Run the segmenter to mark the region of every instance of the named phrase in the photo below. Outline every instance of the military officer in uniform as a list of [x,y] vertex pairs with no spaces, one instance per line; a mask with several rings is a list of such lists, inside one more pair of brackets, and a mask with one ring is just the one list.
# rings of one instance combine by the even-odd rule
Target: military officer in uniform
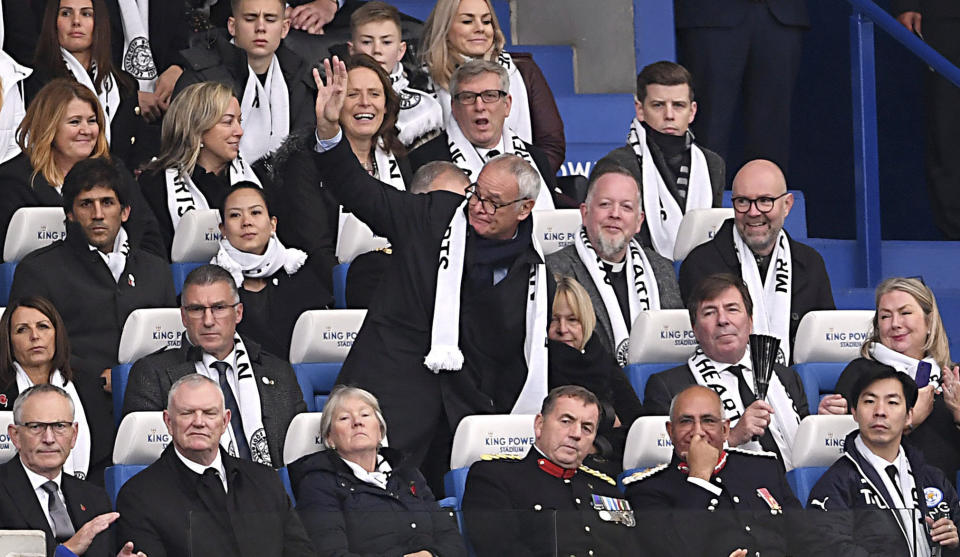
[[535,444],[526,457],[488,456],[471,466],[462,500],[468,535],[478,556],[531,555],[639,555],[635,532],[636,522],[629,503],[623,499],[612,477],[582,464],[594,440],[598,426],[600,407],[596,396],[587,389],[577,386],[563,386],[550,390],[535,421]]
[[666,429],[675,449],[671,462],[632,474],[623,480],[629,502],[636,513],[643,545],[659,555],[724,555],[738,548],[746,548],[749,555],[777,556],[803,554],[799,545],[802,527],[800,503],[792,493],[774,453],[723,447],[731,427],[724,417],[720,396],[710,388],[694,385],[685,389],[674,397]]

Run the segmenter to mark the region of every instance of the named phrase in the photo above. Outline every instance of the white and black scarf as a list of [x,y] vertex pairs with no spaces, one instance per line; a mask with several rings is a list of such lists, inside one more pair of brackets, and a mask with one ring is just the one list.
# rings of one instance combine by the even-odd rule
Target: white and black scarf
[[410,147],[418,139],[431,132],[441,130],[443,126],[443,111],[438,101],[428,93],[408,87],[409,81],[404,72],[402,64],[398,62],[397,67],[390,75],[392,87],[399,97],[400,109],[396,126],[399,130],[398,138],[405,146]]
[[935,389],[941,387],[942,377],[942,370],[936,360],[929,356],[921,360],[918,360],[889,348],[880,343],[870,343],[868,350],[871,357],[878,362],[888,365],[900,372],[905,373],[915,380],[918,366],[921,361],[931,364],[929,382]]
[[302,266],[308,257],[306,253],[301,250],[293,248],[285,248],[274,232],[269,240],[264,254],[260,255],[239,250],[229,243],[226,237],[220,239],[218,252],[210,262],[223,268],[229,272],[234,279],[238,288],[242,285],[245,277],[254,278],[269,278],[281,269],[290,275],[295,274]]
[[[262,421],[262,414],[260,396],[250,358],[239,334],[235,333],[234,338],[235,362],[226,362],[234,366],[237,373],[237,389],[236,398],[242,419],[244,434],[251,452],[252,461],[272,467],[272,461],[265,431]],[[220,443],[231,456],[239,457],[236,438],[232,427],[228,424],[221,438]],[[196,368],[199,373],[219,382],[217,369],[205,369],[203,360],[196,362]]]
[[682,209],[674,198],[657,168],[646,140],[646,131],[638,120],[634,118],[626,141],[633,150],[642,172],[643,188],[642,204],[654,249],[663,256],[672,260],[677,233],[684,214],[692,209],[711,208],[713,200],[711,184],[706,159],[701,149],[695,144],[690,145],[691,166],[685,206]]
[[[90,250],[96,252],[103,259],[115,281],[119,283],[123,271],[126,265],[126,258],[129,253],[130,247],[127,234],[124,228],[121,226],[116,237],[112,251],[109,253],[104,253],[94,246],[89,245]],[[134,283],[134,278],[129,278],[132,287]]]
[[[716,362],[706,356],[700,346],[688,360],[688,366],[698,384],[712,389],[720,396],[726,419],[730,420],[730,426],[734,428],[745,410],[745,406],[740,395],[738,376],[726,369],[733,365]],[[769,381],[766,401],[775,409],[769,431],[776,442],[787,471],[792,469],[792,449],[800,421],[795,405],[776,373],[773,372]],[[743,372],[752,375],[752,364],[748,351],[738,364],[746,368]],[[754,450],[763,450],[759,441],[749,441],[739,447]],[[748,379],[746,384],[753,391],[752,381]]]
[[61,54],[68,70],[78,82],[90,89],[97,96],[105,115],[106,121],[104,129],[99,131],[104,134],[109,144],[111,137],[111,123],[119,108],[120,100],[119,86],[113,75],[107,75],[101,82],[102,91],[98,92],[94,84],[98,71],[94,61],[91,65],[90,72],[69,52],[61,47]]
[[240,142],[241,155],[249,161],[256,161],[278,148],[290,132],[290,104],[288,88],[276,55],[274,55],[266,75],[265,84],[261,84],[254,70],[248,66],[248,75],[242,99],[240,100],[244,132]]
[[765,280],[761,280],[758,266],[753,253],[743,240],[736,225],[733,229],[734,246],[740,265],[742,278],[747,287],[753,302],[753,333],[777,336],[780,340],[780,351],[777,362],[789,366],[790,356],[790,329],[793,265],[789,240],[782,229],[779,233],[766,274]]
[[25,103],[24,82],[26,78],[32,74],[33,70],[19,64],[5,52],[0,49],[0,84],[2,84],[2,108],[0,108],[0,164],[15,157],[21,152],[16,140],[16,132],[17,128],[25,116]]
[[382,139],[379,139],[374,150],[373,157],[375,165],[375,176],[378,180],[391,186],[400,191],[405,191],[406,187],[396,156],[390,151],[386,150]]
[[585,227],[581,226],[579,233],[575,239],[575,247],[580,258],[591,277],[599,293],[611,323],[616,349],[616,357],[621,366],[626,365],[629,347],[630,328],[641,311],[660,310],[658,285],[649,261],[638,242],[631,238],[624,262],[628,288],[630,323],[625,323],[615,291],[604,268],[604,261],[596,252],[589,240]]
[[[86,478],[89,468],[92,442],[89,424],[77,390],[73,382],[66,381],[59,370],[54,370],[49,379],[50,384],[63,388],[71,398],[75,409],[74,420],[78,426],[78,432],[75,444],[63,464],[63,471],[72,475],[82,480]],[[19,363],[14,361],[18,392],[22,394],[27,389],[35,385]]]
[[[486,162],[477,149],[466,137],[455,120],[451,120],[447,126],[448,144],[452,162],[466,173],[471,182],[475,182],[479,174]],[[554,210],[554,206],[551,193],[523,140],[510,129],[505,127],[503,131],[503,148],[505,153],[519,156],[531,165],[537,172],[541,179],[540,189],[533,210]]]
[[[168,168],[164,171],[165,177],[168,211],[175,231],[182,217],[189,211],[210,209],[209,203],[194,183],[191,176],[177,168]],[[228,167],[230,183],[232,185],[245,181],[253,182],[262,188],[261,182],[251,167],[245,162],[239,155]]]
[[124,45],[121,69],[131,74],[138,81],[140,91],[154,92],[158,73],[149,42],[149,0],[118,0],[122,23]]
[[[431,347],[424,360],[425,366],[435,373],[462,370],[465,358],[459,347],[461,285],[463,280],[468,224],[465,211],[468,201],[464,200],[455,212],[441,242],[431,337]],[[512,414],[537,414],[547,393],[547,361],[546,332],[548,323],[547,276],[542,251],[534,235],[530,242],[540,257],[540,263],[531,266],[526,304],[524,353],[528,371],[524,385],[511,411]]]

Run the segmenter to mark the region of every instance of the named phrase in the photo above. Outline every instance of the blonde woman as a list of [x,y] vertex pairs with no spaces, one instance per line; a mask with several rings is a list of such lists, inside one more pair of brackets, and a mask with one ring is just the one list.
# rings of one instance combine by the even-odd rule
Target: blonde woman
[[424,26],[421,42],[421,59],[430,78],[432,86],[444,111],[444,122],[449,123],[451,116],[450,77],[457,66],[468,60],[478,58],[499,63],[508,71],[512,104],[506,125],[525,141],[534,144],[545,152],[555,173],[560,167],[565,157],[565,142],[562,120],[551,91],[541,71],[529,54],[511,54],[504,51],[505,37],[489,0],[438,0]]
[[909,436],[912,443],[922,449],[928,463],[941,469],[950,478],[954,478],[960,466],[960,375],[960,370],[950,361],[949,344],[933,292],[920,279],[894,277],[884,281],[876,288],[876,310],[870,335],[861,350],[861,357],[853,361],[844,369],[837,383],[837,390],[848,402],[854,383],[870,359],[890,366],[914,379],[920,388],[917,402],[913,410],[912,432]]
[[[59,78],[51,81],[39,91],[29,106],[17,130],[17,142],[22,152],[0,166],[0,246],[4,240],[6,231],[14,212],[23,207],[62,207],[60,191],[64,177],[77,162],[89,158],[111,158],[108,144],[103,134],[105,119],[97,98],[91,90],[73,79]],[[132,243],[147,251],[160,255],[164,255],[156,220],[136,186],[130,173],[125,171],[121,175],[129,182],[128,187],[131,193],[131,215],[125,227]]]
[[160,222],[160,231],[168,255],[172,242],[174,233],[183,215],[192,210],[219,209],[231,186],[240,182],[251,182],[265,188],[268,174],[258,165],[256,170],[239,156],[239,146],[242,135],[240,104],[228,86],[218,82],[203,82],[186,87],[171,103],[162,123],[160,154],[147,167],[139,179],[143,193]]

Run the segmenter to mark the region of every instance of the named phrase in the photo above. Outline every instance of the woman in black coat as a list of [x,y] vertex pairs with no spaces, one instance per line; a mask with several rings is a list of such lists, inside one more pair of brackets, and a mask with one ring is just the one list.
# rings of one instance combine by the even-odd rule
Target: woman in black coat
[[50,301],[42,297],[25,297],[10,303],[0,320],[0,410],[11,411],[19,393],[34,385],[51,383],[64,389],[72,399],[75,407],[74,419],[78,427],[76,443],[64,466],[64,471],[82,479],[87,479],[100,485],[104,483],[103,470],[111,464],[114,434],[110,397],[93,381],[73,374],[70,365],[70,345],[62,318]]
[[271,215],[265,192],[254,184],[240,183],[233,187],[220,206],[222,236],[218,253],[211,262],[227,269],[233,276],[239,287],[240,300],[243,304],[243,320],[236,326],[239,332],[259,342],[265,350],[284,359],[288,359],[291,339],[295,324],[301,313],[308,310],[329,308],[333,303],[331,276],[322,260],[297,249],[285,248],[276,235],[277,218]]
[[302,458],[288,466],[297,502],[297,511],[320,556],[375,555],[400,555],[412,557],[437,557],[466,556],[466,551],[458,530],[455,515],[439,508],[424,478],[415,467],[406,466],[397,452],[380,446],[386,434],[386,426],[376,398],[367,391],[353,387],[337,386],[324,406],[320,433],[326,450]]

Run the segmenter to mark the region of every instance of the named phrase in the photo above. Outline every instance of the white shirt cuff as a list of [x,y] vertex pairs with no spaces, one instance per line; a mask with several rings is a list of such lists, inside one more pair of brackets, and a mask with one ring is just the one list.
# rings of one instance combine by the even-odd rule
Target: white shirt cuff
[[722,493],[722,488],[714,485],[707,481],[694,477],[688,477],[687,481],[696,485],[712,493],[713,495],[718,496]]
[[315,136],[317,143],[313,149],[318,153],[323,153],[332,149],[337,146],[342,139],[342,129],[340,129],[337,134],[337,135],[330,139],[320,139],[315,130]]

